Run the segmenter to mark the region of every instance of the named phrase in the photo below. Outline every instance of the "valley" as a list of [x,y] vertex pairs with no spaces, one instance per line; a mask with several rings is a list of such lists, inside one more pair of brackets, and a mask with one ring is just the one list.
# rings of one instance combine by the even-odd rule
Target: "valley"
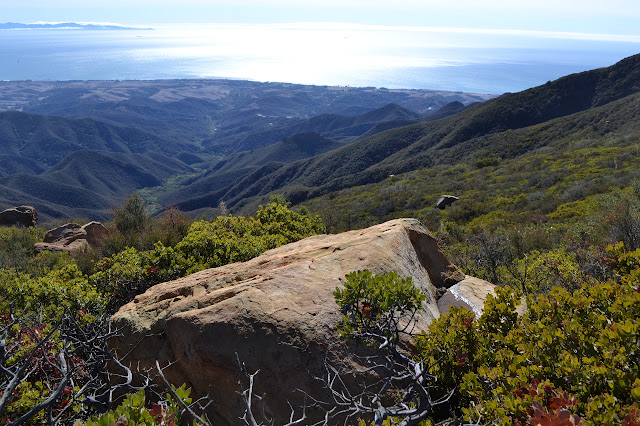
[[[108,218],[110,209],[122,202],[124,194],[150,187],[158,187],[171,175],[202,175],[202,181],[214,179],[217,185],[206,188],[219,190],[235,181],[233,170],[253,170],[272,162],[290,162],[326,152],[378,132],[456,112],[466,105],[488,99],[493,96],[439,91],[307,86],[278,83],[259,83],[229,80],[163,80],[151,81],[0,82],[0,117],[0,160],[4,166],[0,171],[0,205],[7,206],[25,201],[33,204],[43,212],[42,219],[83,216],[102,220]],[[270,146],[297,134],[297,155],[290,151],[284,157]],[[56,196],[56,192],[69,194],[75,188],[77,193],[95,194],[95,202],[83,206],[83,197]],[[162,209],[185,199],[169,193],[158,208]],[[92,161],[95,167],[82,166],[84,172],[72,171],[70,164],[82,164],[81,158]],[[118,153],[118,163],[98,160],[108,153]],[[194,190],[193,198],[203,193]],[[71,156],[84,149],[85,154]],[[76,175],[63,177],[67,172]]]

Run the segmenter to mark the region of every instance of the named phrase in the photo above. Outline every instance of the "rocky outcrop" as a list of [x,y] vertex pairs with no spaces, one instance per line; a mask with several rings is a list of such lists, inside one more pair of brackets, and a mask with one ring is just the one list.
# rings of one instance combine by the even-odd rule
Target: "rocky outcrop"
[[335,235],[314,236],[267,252],[252,260],[203,271],[184,278],[154,286],[121,309],[112,317],[122,336],[111,340],[111,346],[120,356],[132,351],[126,360],[131,366],[153,368],[157,359],[162,366],[175,362],[164,373],[176,386],[184,383],[193,388],[194,397],[209,395],[213,402],[209,413],[216,425],[235,425],[243,411],[237,391],[238,372],[237,357],[246,363],[249,370],[261,369],[256,379],[256,394],[265,394],[266,412],[279,423],[289,416],[288,400],[294,406],[302,401],[302,390],[314,396],[326,396],[321,385],[314,377],[323,375],[324,361],[352,368],[358,364],[352,356],[355,346],[339,339],[335,327],[340,315],[332,293],[344,280],[346,273],[367,268],[377,274],[396,269],[401,277],[412,276],[414,282],[427,296],[424,307],[418,318],[418,327],[424,329],[440,314],[436,298],[439,288],[447,288],[469,279],[447,260],[426,228],[414,219],[399,219],[366,229]]
[[36,225],[38,217],[37,210],[32,206],[17,206],[19,207],[10,208],[0,212],[0,226],[15,226],[32,227]]
[[85,231],[85,236],[84,238],[87,242],[92,248],[100,248],[102,245],[102,241],[109,233],[108,229],[100,222],[93,221],[86,224],[81,228]]
[[101,240],[108,234],[108,230],[99,222],[89,222],[83,226],[73,223],[69,223],[50,230],[46,233],[42,243],[36,243],[34,247],[36,251],[57,251],[74,252],[89,247],[96,249],[101,248]]

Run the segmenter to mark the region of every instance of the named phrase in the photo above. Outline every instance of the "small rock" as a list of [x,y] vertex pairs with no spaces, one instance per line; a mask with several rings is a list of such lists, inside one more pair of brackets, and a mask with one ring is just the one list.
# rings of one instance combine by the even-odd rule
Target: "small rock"
[[458,197],[450,195],[443,195],[437,200],[436,205],[436,207],[442,210],[453,203],[459,199]]
[[452,306],[462,307],[474,312],[477,318],[481,315],[483,306],[489,294],[495,295],[495,286],[484,280],[466,275],[465,279],[450,287],[447,290],[437,303],[439,311],[443,315],[449,311]]

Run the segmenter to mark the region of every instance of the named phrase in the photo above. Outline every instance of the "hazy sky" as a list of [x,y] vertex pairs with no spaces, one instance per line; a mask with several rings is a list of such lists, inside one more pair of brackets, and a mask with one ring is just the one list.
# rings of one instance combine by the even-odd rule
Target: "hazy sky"
[[83,22],[113,22],[131,25],[136,24],[203,22],[248,23],[321,22],[342,22],[381,25],[401,25],[435,27],[487,28],[634,35],[640,35],[640,1],[634,0],[403,0],[159,0],[0,0],[0,22],[72,21]]

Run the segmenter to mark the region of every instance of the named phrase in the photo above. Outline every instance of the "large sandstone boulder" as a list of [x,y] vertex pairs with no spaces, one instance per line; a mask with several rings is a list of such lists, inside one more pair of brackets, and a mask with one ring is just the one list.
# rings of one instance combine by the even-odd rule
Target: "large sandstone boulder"
[[330,364],[351,367],[358,365],[352,355],[355,345],[339,340],[335,325],[341,315],[331,292],[344,281],[345,274],[357,270],[368,269],[377,274],[396,269],[401,277],[410,276],[427,297],[417,325],[423,329],[440,314],[435,295],[468,278],[446,259],[425,227],[414,219],[398,219],[366,229],[335,235],[316,236],[269,251],[252,260],[203,271],[184,278],[154,286],[121,309],[112,317],[122,336],[112,340],[111,347],[121,356],[131,351],[126,360],[132,367],[153,368],[157,359],[163,366],[174,362],[164,373],[176,386],[184,383],[193,388],[194,397],[209,395],[213,402],[208,411],[215,425],[237,425],[243,410],[238,393],[238,357],[252,370],[260,369],[256,382],[255,394],[265,394],[266,412],[280,423],[289,418],[288,400],[294,407],[304,399],[297,388],[321,398],[326,397],[321,384],[313,376],[323,376],[325,358]]
[[10,208],[0,212],[0,226],[15,226],[32,227],[36,225],[38,216],[37,210],[32,206],[17,206],[19,207]]
[[102,238],[108,234],[108,230],[99,222],[90,222],[82,226],[75,223],[69,223],[49,230],[45,235],[43,242],[34,244],[35,251],[56,251],[75,252],[90,247],[96,249],[100,247]]

